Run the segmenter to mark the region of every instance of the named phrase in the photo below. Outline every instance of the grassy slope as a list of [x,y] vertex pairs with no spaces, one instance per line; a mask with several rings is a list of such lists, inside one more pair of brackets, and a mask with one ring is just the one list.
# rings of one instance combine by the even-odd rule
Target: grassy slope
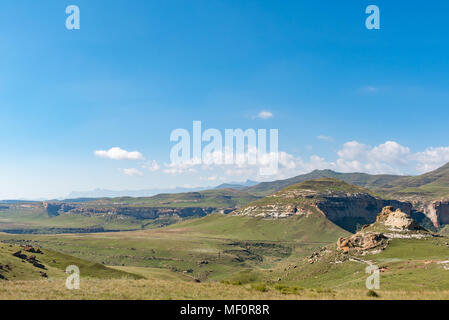
[[318,246],[334,242],[340,236],[348,234],[321,216],[295,217],[281,221],[266,220],[254,218],[219,215],[211,215],[204,218],[187,221],[168,228],[131,232],[97,234],[53,235],[0,235],[0,239],[15,243],[26,241],[87,260],[108,265],[164,269],[193,278],[202,280],[225,279],[240,271],[248,269],[262,269],[269,268],[279,261],[290,256],[302,257]]
[[[283,260],[272,269],[260,270],[257,277],[240,281],[238,285],[232,285],[226,281],[222,283],[216,282],[196,283],[177,274],[169,275],[158,269],[141,269],[139,272],[151,280],[106,280],[82,279],[80,291],[67,291],[60,280],[22,281],[5,281],[0,288],[0,299],[232,299],[373,299],[368,297],[365,282],[368,275],[365,272],[366,264],[355,262],[345,262],[341,264],[331,264],[334,258],[332,255],[314,264],[310,264],[303,258],[299,258]],[[449,299],[449,282],[448,271],[438,262],[447,260],[449,249],[446,244],[449,238],[431,238],[427,240],[400,239],[392,240],[388,248],[380,254],[361,257],[379,266],[383,270],[380,275],[380,289],[376,291],[382,299]],[[116,267],[120,269],[135,272],[140,268]],[[296,268],[289,267],[294,263]],[[239,279],[234,275],[231,279]]]
[[240,216],[220,215],[210,215],[201,219],[197,219],[185,222],[168,227],[167,230],[180,231],[186,234],[190,234],[198,236],[202,236],[206,235],[226,239],[267,241],[293,241],[323,243],[327,243],[335,241],[339,237],[349,234],[337,226],[321,215],[297,216],[286,219],[276,220]]
[[[88,261],[51,250],[46,249],[42,249],[42,254],[29,253],[24,251],[20,246],[3,243],[0,243],[0,263],[3,267],[0,271],[0,273],[9,280],[33,280],[42,278],[41,272],[45,272],[50,279],[57,278],[66,278],[65,270],[68,265],[75,265],[79,267],[81,276],[90,278],[109,279],[129,277],[130,278],[142,278],[133,274],[118,270],[108,268],[100,264]],[[12,255],[12,254],[20,250],[28,256],[34,255],[41,264],[45,266],[45,270],[33,266],[32,264]],[[9,268],[4,267],[8,264]]]
[[[382,291],[408,291],[416,293],[420,291],[432,291],[449,290],[449,273],[440,262],[449,260],[449,248],[446,244],[449,239],[445,238],[429,238],[427,239],[398,239],[392,240],[386,250],[378,254],[359,257],[376,265],[383,270],[380,276],[381,287],[379,291],[382,296]],[[278,268],[276,274],[282,278],[282,284],[289,286],[297,286],[309,288],[320,288],[362,290],[365,286],[365,282],[368,276],[365,272],[366,264],[358,262],[348,261],[335,265],[335,248],[330,253],[314,264],[303,261],[299,262],[297,268],[286,271],[286,268]]]

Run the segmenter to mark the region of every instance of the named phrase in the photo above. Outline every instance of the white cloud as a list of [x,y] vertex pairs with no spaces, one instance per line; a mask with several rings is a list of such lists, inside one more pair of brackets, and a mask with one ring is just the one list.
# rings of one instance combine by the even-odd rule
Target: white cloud
[[177,163],[168,163],[170,164],[165,163],[164,166],[167,168],[162,171],[165,173],[174,175],[178,174],[189,173],[194,173],[198,171],[193,167],[198,166],[202,163],[200,159],[198,159],[194,158],[189,160]]
[[261,110],[257,116],[257,118],[262,119],[268,119],[273,117],[273,113],[269,111],[263,110],[262,111]]
[[416,153],[411,158],[416,161],[418,161],[418,164],[416,168],[419,172],[426,172],[431,171],[449,162],[449,147],[428,147],[425,151]]
[[118,147],[114,147],[108,150],[99,150],[94,152],[95,156],[103,158],[106,158],[116,160],[143,160],[144,158],[142,154],[140,152],[136,151],[129,152]]
[[148,170],[152,172],[158,171],[160,168],[157,162],[153,160],[154,161],[148,161],[144,164],[142,166],[143,168]]
[[121,169],[121,170],[125,175],[132,176],[143,176],[142,172],[135,168],[124,168],[126,169]]
[[401,145],[396,142],[392,141],[387,141],[385,143],[375,147],[369,152],[369,157],[381,161],[396,163],[407,163],[407,158],[410,153],[410,149]]
[[317,139],[328,142],[333,142],[336,140],[333,137],[324,135],[319,135],[317,138]]
[[[230,155],[224,151],[217,151],[203,155],[203,160],[195,159],[176,164],[165,164],[164,172],[174,175],[188,173],[206,172],[211,179],[216,177],[243,180],[248,179],[264,181],[287,178],[317,170],[328,169],[340,172],[363,172],[373,174],[415,174],[430,171],[449,162],[449,147],[428,148],[422,152],[412,153],[409,147],[400,144],[394,141],[387,141],[378,145],[372,146],[356,141],[348,141],[342,145],[333,158],[328,159],[315,154],[306,159],[283,151],[258,154],[257,148],[250,148],[242,154],[234,155],[235,159],[232,164],[225,164],[223,160]],[[273,160],[278,158],[278,170],[273,176],[262,176],[259,169],[268,167]],[[249,163],[248,159],[254,156],[258,159],[256,163]]]
[[341,158],[345,160],[352,160],[359,159],[363,158],[363,161],[366,156],[366,153],[368,149],[368,146],[360,143],[356,141],[349,141],[351,142],[347,142],[343,145],[343,149],[339,150],[337,154]]

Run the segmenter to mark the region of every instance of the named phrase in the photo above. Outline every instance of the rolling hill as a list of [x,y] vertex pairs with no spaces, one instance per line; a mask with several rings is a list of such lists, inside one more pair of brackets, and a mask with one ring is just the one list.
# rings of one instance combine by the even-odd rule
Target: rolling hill
[[373,175],[362,173],[340,173],[330,170],[316,170],[310,173],[283,180],[279,180],[271,182],[264,182],[245,189],[244,190],[252,194],[264,196],[274,193],[288,186],[309,180],[313,180],[323,178],[334,178],[345,182],[351,184],[371,189],[375,189],[390,184],[399,179],[403,178],[402,176],[392,175]]
[[415,198],[427,201],[440,199],[449,197],[449,163],[433,171],[417,176],[379,175],[372,175],[364,173],[341,173],[330,170],[316,170],[310,173],[283,180],[279,180],[271,182],[264,182],[245,189],[244,190],[252,194],[264,196],[278,191],[288,186],[309,180],[324,178],[331,178],[338,179],[347,183],[363,187],[392,198],[406,198],[410,199]]
[[382,193],[387,194],[393,197],[417,199],[422,200],[435,200],[449,197],[449,163],[442,167],[430,172],[418,176],[410,177],[401,177],[387,184],[375,186],[373,189],[375,189]]
[[310,180],[289,186],[274,194],[255,201],[235,211],[233,215],[239,215],[278,219],[292,216],[303,215],[307,216],[312,215],[322,215],[337,225],[351,232],[365,224],[372,223],[381,209],[385,206],[391,205],[402,209],[410,213],[412,206],[408,203],[404,203],[393,200],[386,200],[382,199],[368,189],[346,183],[337,179],[331,178],[320,178],[322,179]]

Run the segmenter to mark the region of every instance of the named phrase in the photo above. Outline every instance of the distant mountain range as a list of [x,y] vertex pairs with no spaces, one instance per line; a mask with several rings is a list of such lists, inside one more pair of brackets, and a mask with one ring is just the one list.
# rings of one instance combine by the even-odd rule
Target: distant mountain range
[[249,180],[245,181],[247,182],[241,182],[243,183],[237,182],[233,182],[222,184],[214,188],[217,189],[232,189],[239,190],[243,189],[247,187],[251,187],[256,185],[260,183],[255,181]]
[[211,187],[185,188],[183,187],[175,187],[177,188],[163,189],[155,189],[133,190],[119,190],[99,189],[95,189],[91,191],[76,191],[72,192],[66,197],[67,199],[88,198],[104,198],[127,197],[150,197],[159,194],[170,194],[201,191],[207,189],[211,189]]
[[306,181],[324,178],[331,178],[343,181],[347,183],[367,188],[372,190],[384,186],[389,186],[399,180],[408,177],[396,175],[374,175],[363,173],[341,173],[330,170],[316,170],[307,174],[299,175],[288,179],[269,182],[263,182],[254,186],[244,189],[248,192],[259,195],[264,196],[271,194],[291,185],[292,185]]
[[66,199],[91,198],[105,198],[128,197],[149,197],[154,196],[160,194],[173,194],[180,193],[195,192],[213,189],[232,189],[239,190],[256,185],[260,182],[248,180],[244,182],[233,182],[225,183],[215,187],[208,186],[204,187],[191,188],[179,187],[167,189],[155,189],[133,190],[117,190],[101,189],[97,189],[90,191],[75,191],[66,196]]
[[433,171],[417,176],[381,175],[372,175],[364,173],[341,173],[330,170],[316,170],[310,173],[283,180],[279,180],[270,182],[264,182],[248,188],[244,189],[247,192],[261,196],[265,196],[271,194],[291,185],[310,180],[325,178],[331,178],[338,179],[347,183],[363,187],[389,198],[397,198],[409,201],[430,201],[449,198],[449,163]]

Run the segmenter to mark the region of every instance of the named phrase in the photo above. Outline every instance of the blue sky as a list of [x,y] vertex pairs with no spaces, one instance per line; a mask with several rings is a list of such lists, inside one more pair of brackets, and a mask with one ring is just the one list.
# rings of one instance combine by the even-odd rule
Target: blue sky
[[[119,190],[211,185],[249,178],[264,180],[288,177],[314,169],[329,168],[341,171],[385,172],[415,174],[433,169],[449,160],[449,136],[447,121],[449,114],[449,45],[447,15],[449,8],[447,1],[382,1],[260,1],[233,0],[157,1],[49,0],[43,1],[7,0],[0,3],[0,148],[0,199],[64,196],[71,191],[104,188]],[[278,129],[282,169],[276,177],[258,177],[254,168],[206,168],[197,166],[184,170],[170,171],[170,133],[177,128],[191,129],[193,120],[201,120],[204,128]],[[80,7],[82,29],[69,31],[65,27],[65,7],[74,4]],[[96,156],[94,151],[107,151],[114,147],[143,155],[140,159],[120,160]],[[367,30],[365,8],[371,4],[378,5],[381,15],[381,30]],[[271,117],[256,117],[262,110],[271,113]]]

